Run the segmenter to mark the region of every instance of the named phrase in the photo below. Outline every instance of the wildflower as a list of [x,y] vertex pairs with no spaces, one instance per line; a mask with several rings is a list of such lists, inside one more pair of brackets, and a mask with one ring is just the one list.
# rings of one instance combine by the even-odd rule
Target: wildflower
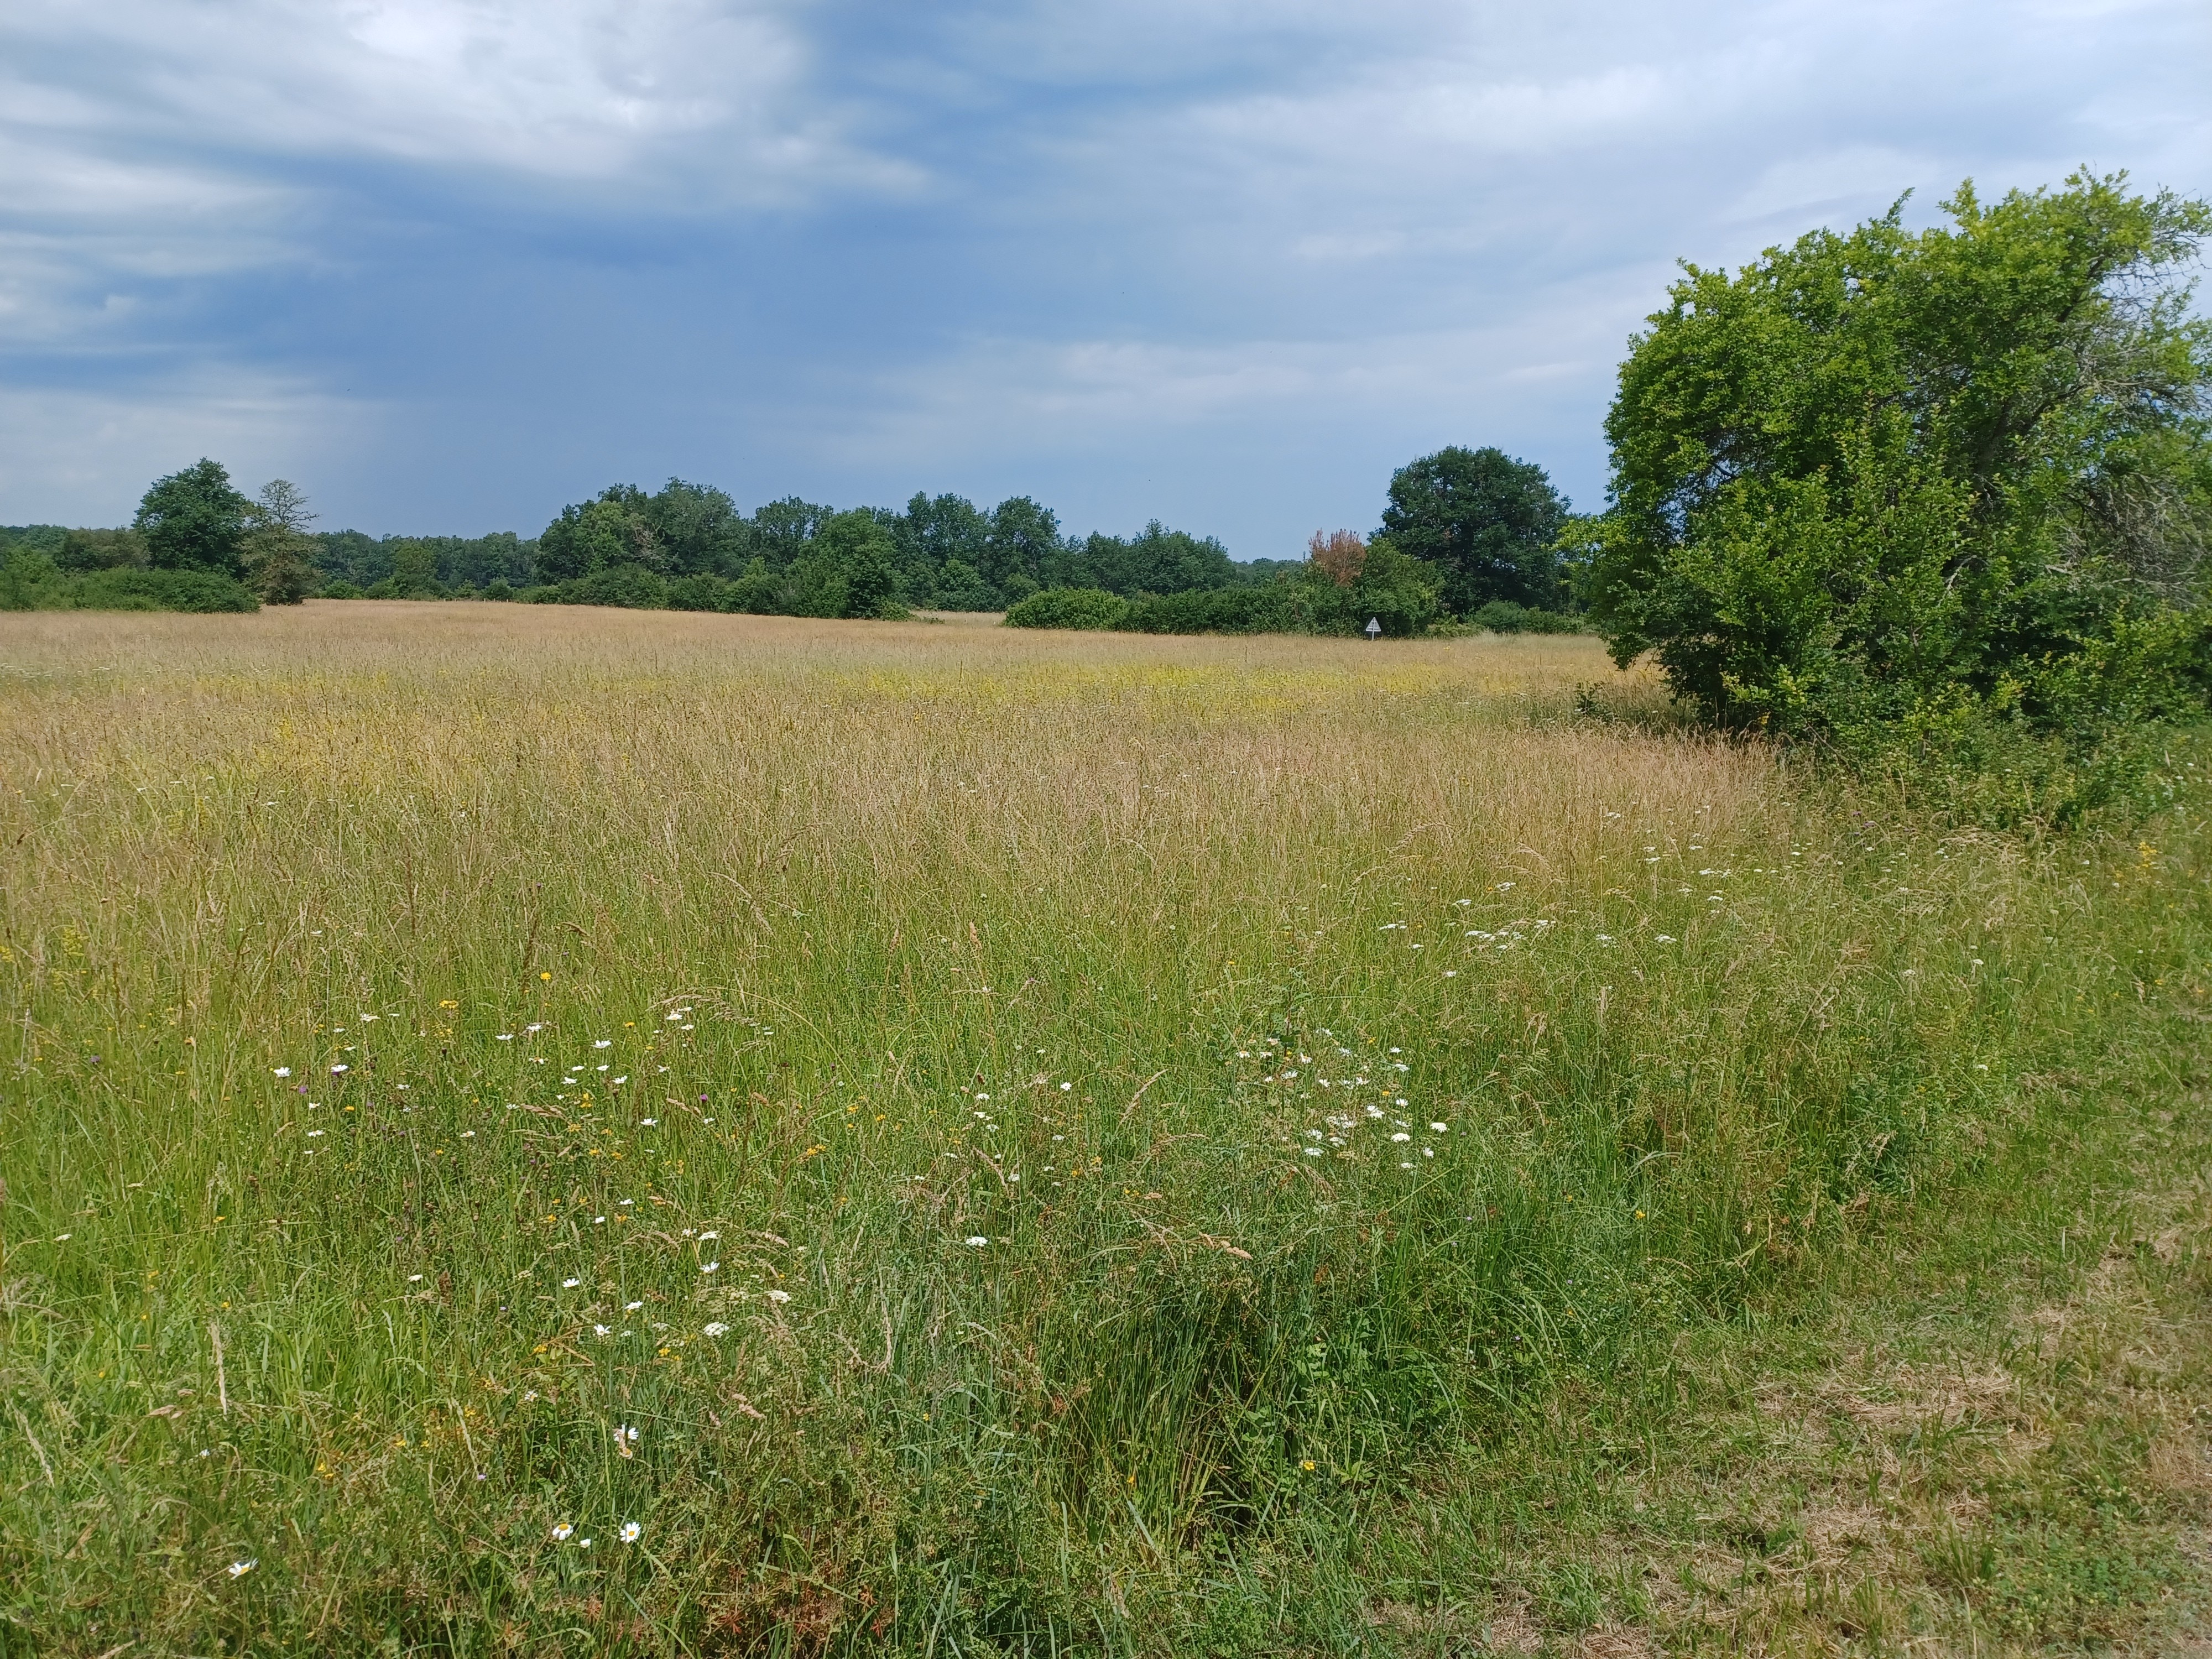
[[1404,1143],[1408,1141],[1411,1138],[1408,1133],[1401,1131],[1393,1133],[1390,1139],[1395,1143]]
[[1412,1170],[1415,1166],[1410,1162],[1401,1162],[1399,1166],[1402,1170]]
[[608,1039],[595,1040],[592,1046],[596,1049],[605,1049],[611,1047],[611,1041]]
[[417,1273],[409,1276],[408,1282],[412,1283],[420,1282],[423,1277],[422,1273]]
[[[657,1118],[647,1117],[641,1120],[641,1127],[657,1127]],[[617,1079],[618,1083],[628,1079]]]
[[643,1305],[641,1301],[633,1301],[625,1304],[625,1311],[635,1311],[641,1309]]
[[1323,1148],[1310,1146],[1303,1149],[1305,1154],[1310,1157],[1318,1158],[1324,1155]]
[[349,1070],[349,1066],[343,1063],[338,1063],[331,1066],[331,1072],[333,1075],[343,1074]]
[[1673,935],[1659,934],[1656,936],[1656,942],[1662,944],[1669,944],[1676,941]]
[[281,1066],[274,1069],[274,1076],[280,1078],[288,1078],[293,1074],[290,1067],[287,1066]]
[[1301,1466],[1302,1469],[1307,1472],[1314,1472],[1316,1466],[1314,1461],[1310,1459],[1302,1461]]
[[574,1528],[570,1524],[564,1522],[557,1524],[553,1528],[551,1536],[555,1541],[564,1541],[572,1534]]
[[1429,1126],[1432,1133],[1443,1133],[1448,1132],[1448,1125],[1441,1121],[1431,1121]]
[[1434,1150],[1431,1147],[1424,1146],[1421,1150],[1424,1158],[1434,1158]]
[[597,1225],[605,1224],[606,1217],[603,1214],[593,1217],[592,1224]]
[[1072,1082],[1063,1082],[1059,1085],[1061,1091],[1071,1091],[1073,1086]]
[[715,1261],[703,1265],[701,1270],[704,1274],[712,1274],[719,1269],[719,1261]]
[[587,1549],[592,1546],[592,1540],[587,1536],[579,1540],[579,1547]]
[[227,1571],[228,1575],[234,1579],[240,1577],[251,1571],[258,1565],[258,1559],[248,1559],[231,1563]]
[[572,1277],[563,1279],[562,1284],[563,1288],[576,1288],[581,1281],[577,1278]]
[[594,1335],[603,1339],[611,1334],[610,1328],[603,1324],[595,1323],[593,1327]]
[[496,1035],[495,1040],[501,1042],[510,1042],[514,1040],[514,1034],[504,1033]]
[[617,1438],[626,1440],[634,1444],[640,1439],[640,1431],[634,1426],[623,1425],[617,1428]]
[[719,1240],[719,1230],[711,1230],[700,1232],[697,1236],[701,1242]]
[[729,1328],[726,1323],[720,1322],[711,1322],[703,1328],[703,1334],[709,1338],[718,1338],[726,1334]]
[[788,1303],[791,1299],[790,1293],[782,1290],[771,1288],[766,1293],[769,1300],[780,1304]]
[[641,1528],[639,1522],[632,1521],[623,1523],[619,1532],[620,1540],[624,1543],[635,1543],[641,1535]]
[[966,1243],[971,1248],[981,1249],[988,1245],[989,1241],[987,1236],[971,1236],[967,1238]]

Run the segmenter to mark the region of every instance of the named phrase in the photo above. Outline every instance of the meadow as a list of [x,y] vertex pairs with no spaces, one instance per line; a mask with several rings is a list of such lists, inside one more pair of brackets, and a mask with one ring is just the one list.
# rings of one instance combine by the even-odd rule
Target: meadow
[[333,1652],[1121,1654],[2178,1650],[2210,1579],[2204,1103],[2212,907],[2200,744],[2178,735],[2149,819],[2000,836],[1669,720],[1659,684],[1576,636],[1395,641],[1047,634],[966,626],[356,600],[244,617],[0,616],[0,1655]]

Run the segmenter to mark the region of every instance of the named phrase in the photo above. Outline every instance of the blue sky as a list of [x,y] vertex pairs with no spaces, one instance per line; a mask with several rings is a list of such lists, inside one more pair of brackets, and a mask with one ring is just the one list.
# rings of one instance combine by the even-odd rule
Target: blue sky
[[0,12],[0,521],[123,522],[151,477],[211,453],[249,488],[283,475],[307,488],[331,529],[535,533],[559,507],[616,481],[720,483],[749,507],[777,495],[896,506],[917,489],[1044,500],[1071,529],[1131,531],[1150,517],[1223,538],[1237,557],[1293,556],[1315,527],[1372,527],[1391,468],[1444,443],[1495,444],[1544,465],[1581,507],[1602,501],[1602,416],[1627,335],[1659,303],[1675,259],[1735,264],[1815,225],[1854,222],[1911,188],[1918,219],[1966,175],[1985,191],[2054,182],[2078,164],[2212,195],[2212,9],[2199,0],[2051,3],[1437,3],[1419,0],[11,0]]

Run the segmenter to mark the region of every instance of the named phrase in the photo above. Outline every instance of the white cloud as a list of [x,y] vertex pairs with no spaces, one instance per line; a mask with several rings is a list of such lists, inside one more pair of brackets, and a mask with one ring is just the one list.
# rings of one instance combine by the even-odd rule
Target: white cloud
[[716,3],[714,0],[112,0],[94,8],[67,0],[16,0],[0,31],[21,58],[100,64],[70,76],[76,96],[15,107],[10,119],[53,131],[76,128],[172,137],[206,149],[386,157],[448,167],[483,167],[560,179],[611,179],[689,148],[714,167],[718,199],[762,198],[808,182],[878,177],[884,168],[842,138],[834,119],[804,97],[811,54],[788,3]]

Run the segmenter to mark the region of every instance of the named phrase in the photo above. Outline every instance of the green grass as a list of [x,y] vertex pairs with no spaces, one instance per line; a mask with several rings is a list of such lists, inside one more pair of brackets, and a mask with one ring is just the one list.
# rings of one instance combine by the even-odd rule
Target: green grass
[[1575,685],[1611,676],[1588,641],[1335,642],[1034,637],[978,630],[358,604],[246,617],[12,620],[4,744],[5,1299],[0,1328],[0,1651],[1130,1652],[1894,1650],[1923,1638],[1985,1651],[2162,1640],[2187,1623],[2203,1582],[2200,1220],[2209,894],[2191,749],[2172,755],[2175,807],[2130,836],[1958,834],[1738,750],[1577,720]]

